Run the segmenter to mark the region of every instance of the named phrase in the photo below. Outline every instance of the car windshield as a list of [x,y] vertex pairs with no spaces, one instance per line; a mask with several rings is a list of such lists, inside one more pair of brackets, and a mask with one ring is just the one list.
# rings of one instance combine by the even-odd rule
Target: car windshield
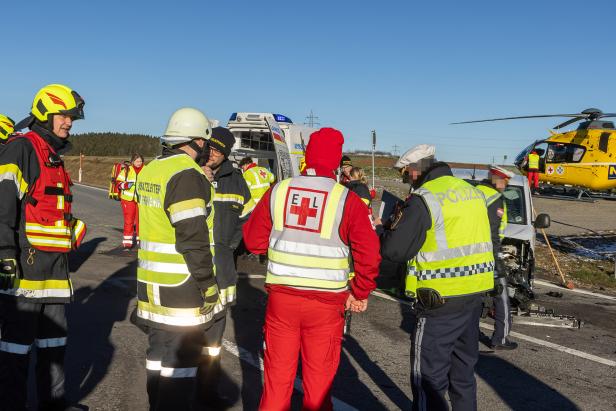
[[510,185],[506,189],[503,194],[507,207],[507,215],[508,223],[513,224],[519,224],[523,225],[526,224],[526,210],[524,200],[524,194],[523,187]]

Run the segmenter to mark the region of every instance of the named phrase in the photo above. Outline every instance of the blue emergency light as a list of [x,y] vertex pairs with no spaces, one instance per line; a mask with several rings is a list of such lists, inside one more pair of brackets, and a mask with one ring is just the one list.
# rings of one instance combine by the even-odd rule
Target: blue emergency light
[[293,123],[291,119],[286,116],[279,114],[273,114],[274,119],[278,122],[281,123]]

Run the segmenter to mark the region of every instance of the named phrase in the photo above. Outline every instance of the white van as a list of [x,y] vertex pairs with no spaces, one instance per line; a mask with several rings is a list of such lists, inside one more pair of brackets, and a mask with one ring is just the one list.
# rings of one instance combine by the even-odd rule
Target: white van
[[300,162],[304,155],[304,149],[308,142],[310,134],[317,130],[306,126],[294,124],[288,116],[272,113],[260,113],[238,112],[232,114],[227,124],[227,128],[236,136],[236,143],[232,151],[230,158],[235,161],[239,161],[242,157],[251,156],[259,165],[269,169],[281,180],[288,177],[299,175]]

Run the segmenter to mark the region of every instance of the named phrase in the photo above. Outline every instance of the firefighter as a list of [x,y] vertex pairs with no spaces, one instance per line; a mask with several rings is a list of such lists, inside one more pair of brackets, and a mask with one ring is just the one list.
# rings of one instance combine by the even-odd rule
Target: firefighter
[[528,153],[527,162],[528,166],[527,175],[529,185],[534,194],[537,192],[539,179],[540,157],[536,150],[534,148],[529,155]]
[[275,177],[269,170],[264,167],[261,167],[256,164],[251,157],[245,157],[240,161],[239,165],[243,173],[243,176],[250,190],[252,198],[255,204],[257,204],[270,187],[275,182]]
[[486,202],[491,231],[491,238],[495,263],[495,285],[492,298],[495,322],[494,329],[490,342],[491,348],[498,350],[513,350],[519,345],[507,339],[512,325],[512,321],[509,298],[507,290],[507,280],[504,265],[500,257],[501,251],[501,242],[504,237],[504,231],[507,225],[507,208],[502,194],[514,174],[507,170],[497,166],[490,166],[488,177],[477,186],[484,194]]
[[[357,195],[335,181],[335,171],[339,166],[344,139],[340,131],[330,128],[322,128],[311,135],[306,151],[306,169],[302,176],[287,179],[274,185],[262,198],[243,229],[245,244],[250,251],[257,254],[268,253],[269,260],[265,282],[268,294],[264,331],[264,387],[259,409],[266,410],[289,410],[299,356],[301,352],[304,396],[302,409],[317,410],[332,410],[330,391],[339,363],[345,310],[359,312],[366,311],[369,293],[374,289],[380,258],[378,251],[378,239],[372,227],[366,206]],[[350,282],[351,260],[355,274]]]
[[214,274],[212,253],[214,212],[213,207],[214,189],[197,163],[203,158],[207,158],[207,140],[211,135],[210,122],[202,112],[192,108],[182,108],[173,113],[161,141],[163,146],[162,154],[143,168],[137,182],[137,194],[139,205],[140,236],[137,277],[137,321],[148,329],[149,347],[146,354],[147,388],[150,410],[192,410],[198,362],[201,354],[205,328],[213,323],[214,315],[222,310]]
[[0,114],[0,144],[5,144],[10,136],[14,131],[15,122],[9,117],[2,114]]
[[464,181],[454,177],[448,165],[435,160],[435,146],[423,144],[409,150],[401,156],[395,166],[412,185],[413,191],[397,219],[381,237],[381,252],[383,259],[399,263],[407,262],[406,295],[415,299],[415,327],[412,333],[411,358],[413,410],[449,410],[449,405],[445,395],[448,390],[452,408],[456,410],[476,410],[476,385],[474,369],[478,356],[478,324],[482,306],[482,297],[493,288],[493,258],[489,224],[483,193]]
[[341,159],[339,166],[340,172],[339,179],[339,183],[345,185],[350,181],[351,181],[350,173],[353,167],[352,161],[351,161],[350,157],[344,155]]
[[135,193],[137,177],[141,170],[144,164],[144,160],[142,155],[138,153],[134,153],[127,168],[118,174],[117,179],[117,185],[120,192],[120,197],[124,220],[123,239],[122,244],[124,251],[128,251],[134,246],[133,239],[138,243],[139,237],[138,229],[139,225],[137,200]]
[[236,139],[226,127],[214,127],[209,142],[209,158],[203,169],[206,175],[215,188],[214,207],[215,211],[214,226],[214,246],[216,277],[221,303],[225,308],[214,316],[215,323],[206,331],[203,352],[198,375],[198,393],[200,401],[213,408],[225,408],[229,400],[218,393],[218,382],[220,371],[220,357],[228,307],[235,304],[236,295],[237,273],[235,265],[234,252],[240,242],[242,225],[254,207],[250,191],[239,169],[236,169],[228,158]]
[[60,156],[71,147],[68,141],[73,121],[83,118],[84,101],[77,92],[64,85],[52,84],[42,88],[34,98],[30,115],[18,125],[18,129],[28,127],[31,131],[12,137],[0,152],[0,195],[2,199],[0,211],[0,303],[3,307],[0,338],[0,407],[4,410],[22,410],[26,407],[30,352],[36,348],[36,389],[40,410],[60,410],[73,409],[65,397],[64,380],[64,360],[67,338],[67,323],[64,306],[71,301],[73,294],[68,263],[68,253],[79,245],[85,234],[85,224],[71,215],[72,197],[70,186],[71,181]]

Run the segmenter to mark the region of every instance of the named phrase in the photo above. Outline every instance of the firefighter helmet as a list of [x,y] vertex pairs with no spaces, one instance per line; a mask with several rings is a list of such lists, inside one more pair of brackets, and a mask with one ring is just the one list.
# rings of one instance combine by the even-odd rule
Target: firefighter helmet
[[6,141],[10,135],[14,132],[14,126],[15,124],[13,120],[7,116],[0,114],[0,141]]
[[75,91],[64,85],[58,84],[52,84],[44,87],[38,92],[33,100],[31,114],[41,122],[47,122],[49,115],[57,114],[61,114],[70,116],[74,119],[84,119],[83,107],[85,103],[82,97]]
[[161,138],[161,142],[165,145],[169,146],[173,146],[191,141],[197,139],[209,139],[212,133],[211,122],[201,111],[189,107],[185,107],[174,112],[170,118],[164,134]]

